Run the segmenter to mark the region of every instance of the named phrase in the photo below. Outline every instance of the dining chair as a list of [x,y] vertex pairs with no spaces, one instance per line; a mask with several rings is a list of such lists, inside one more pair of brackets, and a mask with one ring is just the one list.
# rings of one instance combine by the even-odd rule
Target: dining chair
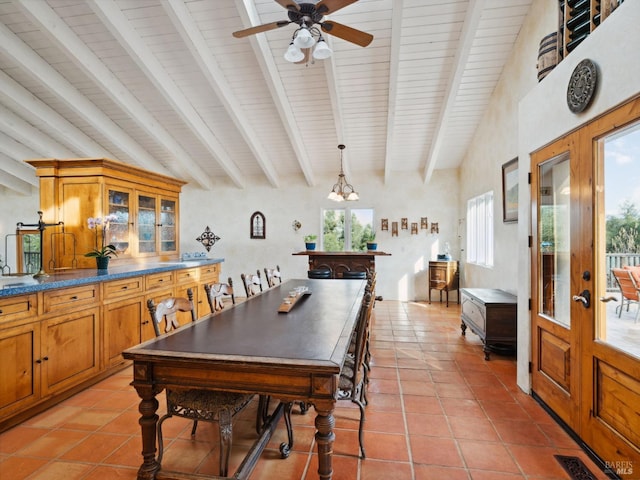
[[225,308],[225,299],[230,299],[233,306],[236,302],[233,287],[233,283],[230,276],[227,283],[219,283],[205,284],[204,288],[210,308],[212,314],[217,314]]
[[[255,395],[231,392],[200,390],[196,389],[186,390],[165,389],[167,405],[167,413],[157,422],[158,457],[157,462],[161,463],[164,451],[162,430],[162,426],[165,420],[173,416],[177,416],[193,420],[191,436],[195,437],[198,421],[217,422],[219,427],[220,445],[219,467],[222,478],[227,476],[229,459],[232,442],[232,417],[245,408]],[[196,321],[192,289],[187,290],[188,299],[171,297],[156,303],[150,298],[147,303],[156,334],[160,336],[160,325],[164,323],[164,332],[167,333],[180,326],[175,318],[178,312],[191,312],[192,321]]]
[[338,400],[347,400],[358,405],[360,411],[359,430],[358,434],[361,458],[366,458],[364,446],[364,437],[363,428],[365,420],[366,390],[366,383],[364,363],[366,348],[366,339],[368,334],[374,298],[370,292],[365,292],[359,313],[355,331],[356,335],[356,348],[353,356],[347,356],[340,374],[339,385]]
[[[371,292],[365,292],[359,310],[354,332],[356,337],[356,346],[354,354],[348,354],[340,373],[339,381],[338,400],[347,400],[358,405],[360,411],[359,430],[358,437],[361,458],[366,458],[364,446],[364,436],[365,408],[366,404],[364,363],[365,353],[365,340],[368,333],[372,310],[373,298]],[[288,445],[284,443],[280,445],[281,456],[286,459],[293,444],[291,413],[293,401],[285,405],[284,414],[289,441]]]
[[264,268],[265,276],[268,288],[271,288],[275,286],[279,283],[282,283],[282,278],[280,268],[277,264],[276,268]]
[[332,276],[332,271],[328,267],[326,268],[312,269],[308,271],[308,278],[313,279],[330,279]]
[[638,309],[634,321],[635,324],[640,317],[640,287],[636,282],[631,270],[620,268],[612,268],[611,271],[615,278],[621,292],[622,300],[620,305],[616,307],[616,311],[619,307],[619,319],[626,303],[627,313],[631,304],[638,304]]
[[256,274],[241,274],[242,283],[243,283],[247,299],[263,291],[260,271],[258,269]]

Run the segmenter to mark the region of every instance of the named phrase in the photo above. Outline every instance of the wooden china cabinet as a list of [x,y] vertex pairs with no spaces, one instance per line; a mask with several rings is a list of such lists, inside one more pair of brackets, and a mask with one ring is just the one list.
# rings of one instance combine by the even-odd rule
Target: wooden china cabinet
[[119,255],[111,261],[123,263],[135,258],[144,258],[164,261],[178,259],[179,233],[179,195],[184,182],[175,178],[161,175],[105,158],[85,159],[39,159],[26,161],[34,167],[40,180],[40,203],[44,221],[51,224],[61,222],[61,227],[51,227],[44,237],[43,254],[43,268],[48,272],[74,268],[95,268],[95,260],[83,255],[101,245],[102,239],[94,229],[89,229],[87,221],[89,217],[115,216],[106,233],[106,243],[115,245]]

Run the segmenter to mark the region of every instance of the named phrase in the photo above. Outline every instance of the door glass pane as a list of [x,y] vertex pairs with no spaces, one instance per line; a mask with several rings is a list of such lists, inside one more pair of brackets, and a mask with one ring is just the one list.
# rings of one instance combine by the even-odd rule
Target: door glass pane
[[540,273],[540,304],[538,308],[540,313],[561,324],[570,327],[570,183],[569,156],[565,155],[542,164],[539,168],[540,187],[538,194],[538,226]]
[[156,201],[155,197],[151,197],[140,195],[138,202],[138,219],[139,253],[152,253],[156,251],[155,245],[156,239]]
[[110,223],[108,232],[107,243],[114,245],[119,254],[129,253],[129,231],[130,197],[129,193],[111,189],[108,191],[109,215],[115,215],[116,219]]
[[599,292],[598,296],[601,300],[596,321],[596,337],[619,349],[636,356],[640,357],[640,306],[639,302],[640,289],[640,184],[640,123],[616,132],[600,140],[598,151],[601,153],[599,160],[600,170],[597,209],[599,235],[597,264],[600,272]]
[[162,199],[161,202],[161,219],[160,224],[161,252],[168,252],[177,250],[176,243],[176,202],[172,200]]

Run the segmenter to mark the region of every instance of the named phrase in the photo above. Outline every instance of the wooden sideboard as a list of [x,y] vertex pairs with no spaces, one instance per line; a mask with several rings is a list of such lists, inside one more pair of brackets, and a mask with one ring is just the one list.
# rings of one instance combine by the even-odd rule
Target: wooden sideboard
[[[442,292],[446,292],[446,306],[449,307],[449,292],[459,290],[459,261],[429,261],[429,305],[431,302],[431,291],[435,289],[440,292],[440,302],[442,302]],[[458,303],[460,303],[460,297],[458,292]]]
[[[170,296],[186,296],[186,288],[192,288],[198,317],[210,313],[203,284],[218,282],[221,265],[220,261],[216,261],[137,266],[110,267],[105,274],[85,269],[50,276],[38,283],[12,288],[0,289],[0,362],[3,372],[0,388],[0,431],[5,430],[107,376],[126,365],[121,352],[155,336],[146,304],[148,299],[156,300]],[[183,324],[191,321],[190,315],[186,314],[178,321]]]
[[390,256],[390,253],[374,250],[369,250],[365,252],[332,252],[308,250],[294,253],[293,255],[308,255],[309,270],[327,269],[331,271],[331,278],[342,278],[344,272],[353,271],[375,271],[375,260],[377,256]]
[[504,291],[496,289],[472,288],[465,288],[460,290],[462,300],[461,315],[461,325],[462,335],[465,335],[467,327],[480,337],[484,344],[485,359],[489,361],[491,352],[510,354],[515,353],[517,341],[517,297]]

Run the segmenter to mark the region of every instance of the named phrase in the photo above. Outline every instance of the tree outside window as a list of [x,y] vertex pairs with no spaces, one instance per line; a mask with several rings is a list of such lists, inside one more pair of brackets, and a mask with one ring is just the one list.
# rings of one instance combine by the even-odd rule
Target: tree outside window
[[354,251],[358,252],[367,250],[367,242],[375,240],[375,233],[373,225],[374,217],[374,209],[355,208],[345,208],[343,209],[328,209],[323,211],[322,249],[325,251]]

